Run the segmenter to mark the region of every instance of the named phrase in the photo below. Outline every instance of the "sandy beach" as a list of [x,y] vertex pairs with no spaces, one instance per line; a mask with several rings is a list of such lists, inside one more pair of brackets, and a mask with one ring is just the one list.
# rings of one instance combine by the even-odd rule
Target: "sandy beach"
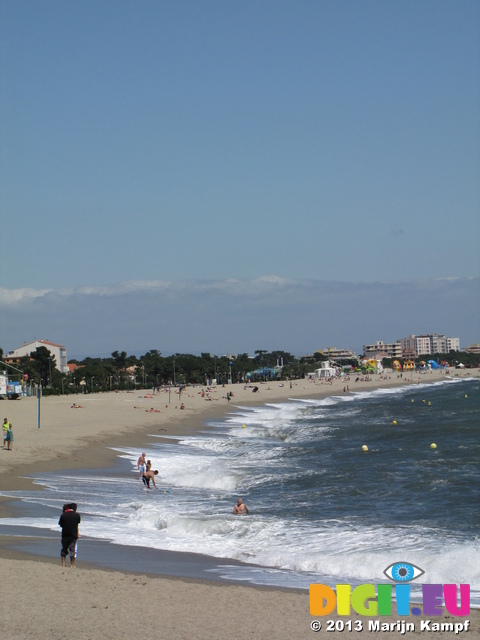
[[[145,575],[78,566],[75,570],[61,568],[60,561],[18,554],[0,540],[0,564],[3,588],[0,609],[2,616],[2,639],[25,638],[66,638],[73,634],[80,638],[126,638],[136,634],[166,638],[307,638],[312,634],[308,591],[261,588],[164,576]],[[35,472],[77,468],[100,468],[110,466],[117,456],[112,447],[135,446],[148,448],[149,436],[173,436],[201,429],[209,419],[220,418],[237,406],[283,401],[289,398],[314,397],[343,394],[346,383],[354,391],[443,380],[446,373],[436,372],[405,374],[402,379],[393,374],[356,382],[339,380],[331,384],[318,381],[271,382],[259,384],[258,393],[242,385],[216,387],[209,391],[204,387],[187,387],[178,397],[178,391],[152,393],[148,391],[125,392],[41,398],[40,407],[40,429],[38,425],[39,408],[37,398],[0,402],[2,422],[6,416],[13,425],[13,451],[2,450],[0,457],[0,487],[5,492],[32,485],[26,476]],[[471,610],[469,637],[480,638],[480,618],[478,610]],[[368,630],[368,619],[353,615],[349,619],[363,622],[363,630],[356,633],[357,637],[377,637],[379,632]],[[450,376],[479,377],[479,370],[450,371]],[[382,637],[397,638],[403,637],[402,629],[392,629]],[[455,623],[464,620],[445,615],[434,622]],[[455,632],[448,629],[434,632],[436,637],[454,637]],[[8,500],[0,501],[0,515],[9,514]],[[419,617],[415,619],[415,631],[409,635],[422,635]],[[398,617],[382,618],[381,622],[396,622]],[[228,402],[226,392],[233,392],[233,398]],[[321,634],[327,632],[324,619]],[[56,545],[60,551],[60,533]]]

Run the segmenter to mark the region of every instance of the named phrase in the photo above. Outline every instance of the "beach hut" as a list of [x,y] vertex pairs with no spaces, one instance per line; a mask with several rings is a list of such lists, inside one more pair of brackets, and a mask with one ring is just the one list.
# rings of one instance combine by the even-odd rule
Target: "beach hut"
[[330,361],[327,360],[321,363],[321,367],[315,370],[315,378],[324,379],[335,377],[338,375],[338,370],[330,366]]

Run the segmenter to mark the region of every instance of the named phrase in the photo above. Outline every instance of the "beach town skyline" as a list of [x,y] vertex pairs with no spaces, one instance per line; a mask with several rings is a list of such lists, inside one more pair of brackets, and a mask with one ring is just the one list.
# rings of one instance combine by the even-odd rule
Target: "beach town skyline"
[[477,342],[470,345],[461,345],[459,338],[435,332],[421,335],[411,335],[389,342],[379,339],[374,343],[364,344],[361,353],[357,353],[348,348],[329,345],[322,348],[312,348],[308,353],[296,354],[280,348],[273,350],[256,349],[251,353],[247,352],[237,353],[230,352],[226,353],[216,352],[212,354],[200,348],[197,352],[188,354],[176,352],[160,352],[155,348],[136,353],[130,353],[120,348],[109,354],[89,354],[81,358],[68,355],[67,346],[42,338],[27,342],[6,352],[0,344],[0,356],[4,359],[6,364],[18,364],[21,358],[31,355],[37,349],[42,347],[49,353],[49,357],[61,373],[68,373],[67,364],[87,360],[97,360],[113,358],[115,360],[131,358],[135,360],[142,357],[168,358],[176,355],[236,360],[237,358],[255,360],[263,360],[265,355],[274,365],[273,359],[277,359],[276,366],[283,366],[283,358],[299,360],[314,360],[316,356],[336,361],[358,361],[362,359],[412,360],[445,354],[453,365],[452,352],[470,354],[474,357],[480,353],[480,344]]

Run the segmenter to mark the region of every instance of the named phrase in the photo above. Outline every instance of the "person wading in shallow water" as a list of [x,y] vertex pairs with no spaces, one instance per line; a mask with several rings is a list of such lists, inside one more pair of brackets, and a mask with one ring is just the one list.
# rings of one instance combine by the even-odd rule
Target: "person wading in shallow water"
[[144,483],[147,488],[150,489],[150,479],[152,482],[154,487],[157,489],[155,481],[155,476],[159,474],[158,470],[153,471],[150,469],[144,473],[142,477]]
[[140,478],[142,478],[143,474],[147,471],[146,454],[145,452],[142,452],[137,462],[137,467],[139,470],[140,474]]
[[243,503],[241,498],[238,498],[237,503],[234,507],[233,512],[233,514],[240,515],[244,515],[245,513],[249,514],[249,510],[246,504]]

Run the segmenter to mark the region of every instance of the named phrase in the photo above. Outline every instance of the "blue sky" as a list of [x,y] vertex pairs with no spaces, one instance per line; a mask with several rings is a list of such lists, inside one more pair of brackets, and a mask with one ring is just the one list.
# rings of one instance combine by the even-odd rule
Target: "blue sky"
[[[249,351],[253,338],[217,322],[226,299],[219,293],[230,281],[241,282],[245,296],[260,278],[291,283],[308,298],[310,281],[322,292],[328,282],[343,296],[337,307],[348,308],[351,284],[398,292],[397,307],[410,308],[407,282],[434,297],[438,282],[470,282],[469,295],[475,298],[470,318],[455,317],[450,333],[465,343],[479,340],[478,286],[480,223],[480,4],[475,1],[305,1],[301,2],[215,1],[0,1],[0,188],[2,264],[0,280],[0,345],[7,350],[39,336],[66,344],[70,352],[89,354],[102,348],[93,337],[104,317],[111,320],[103,351],[159,348],[182,351],[180,335],[198,335],[198,350]],[[334,344],[360,348],[363,343],[428,331],[448,332],[442,317],[434,327],[427,316],[394,328],[386,315],[382,335],[374,335],[368,323],[356,322],[357,339],[348,323],[320,326],[310,349],[293,330],[311,301],[294,297],[298,308],[290,313],[293,336],[270,322],[272,347],[299,352]],[[165,321],[169,329],[154,346],[149,332],[113,313],[125,298],[125,282],[139,309],[148,307],[153,327]],[[250,328],[275,316],[275,304],[260,309],[245,298]],[[218,292],[209,309],[217,328],[207,345],[200,344],[213,319],[201,314],[204,288]],[[175,307],[188,322],[179,322],[165,298],[166,286],[192,293]],[[25,304],[25,296],[44,303],[40,316]],[[82,314],[74,313],[65,300],[82,300]],[[436,301],[426,296],[423,306],[432,309]],[[319,309],[328,303],[319,293]],[[459,309],[472,303],[461,299]]]

